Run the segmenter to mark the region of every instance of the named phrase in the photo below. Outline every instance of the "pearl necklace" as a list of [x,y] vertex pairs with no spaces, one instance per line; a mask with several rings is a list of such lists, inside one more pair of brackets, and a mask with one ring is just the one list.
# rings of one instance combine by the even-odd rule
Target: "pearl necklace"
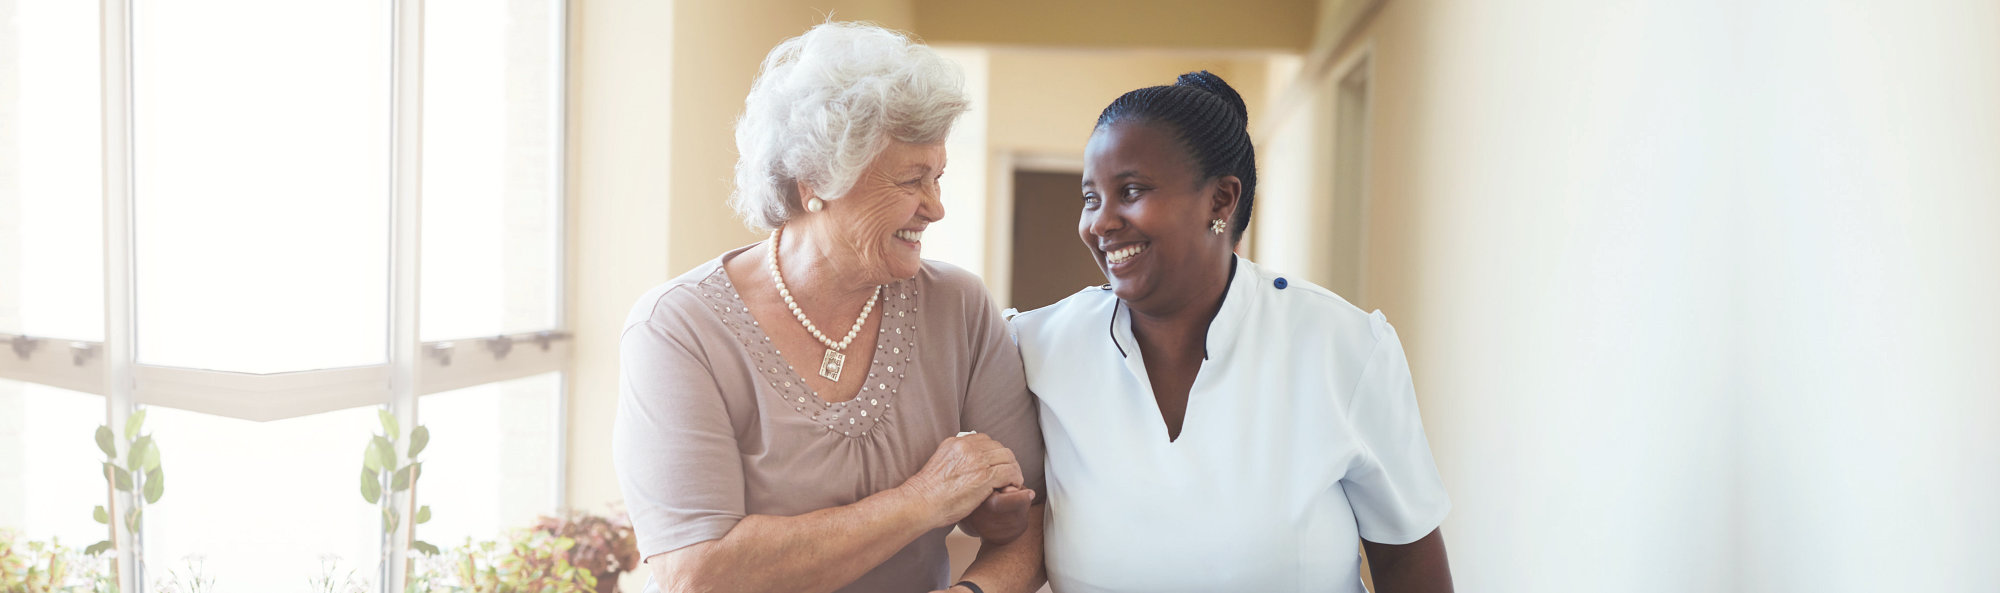
[[840,352],[850,345],[866,321],[881,294],[883,286],[878,285],[845,337],[837,343],[825,336],[796,304],[781,275],[778,262],[779,243],[783,227],[773,231],[769,243],[768,269],[779,293],[796,319],[819,341],[827,347],[817,374],[829,380],[838,382],[842,374],[846,356]]

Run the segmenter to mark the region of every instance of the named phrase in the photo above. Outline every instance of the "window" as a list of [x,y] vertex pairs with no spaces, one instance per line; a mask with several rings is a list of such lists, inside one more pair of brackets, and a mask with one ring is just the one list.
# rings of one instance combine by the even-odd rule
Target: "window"
[[100,87],[97,72],[98,14],[93,3],[0,0],[0,334],[44,336],[78,340],[103,339],[103,269],[102,264]]
[[[267,0],[182,0],[133,3],[133,141],[138,363],[266,374],[386,363],[389,206],[391,13],[379,2],[271,2]],[[308,21],[314,26],[263,26]]]
[[168,494],[145,510],[145,567],[148,586],[189,579],[187,563],[198,562],[203,574],[217,579],[218,590],[255,592],[297,590],[302,579],[319,575],[321,557],[338,558],[341,565],[372,575],[381,551],[380,518],[374,507],[357,495],[358,462],[372,430],[378,426],[376,407],[370,406],[268,422],[259,422],[150,406],[145,424],[162,451],[162,467],[167,470]]
[[434,509],[416,537],[444,546],[493,537],[561,506],[565,374],[569,352],[563,311],[564,12],[561,0],[326,2],[235,0],[63,2],[0,1],[0,471],[0,527],[79,548],[105,537],[91,510],[102,503],[129,509],[133,494],[108,494],[92,432],[141,409],[166,471],[164,497],[142,508],[143,550],[118,549],[128,592],[185,588],[193,561],[219,592],[289,590],[332,569],[379,590],[405,552],[384,543],[379,512],[361,498],[355,474],[385,407],[432,431],[416,502]]
[[423,420],[432,438],[426,450],[421,499],[433,507],[433,520],[419,529],[418,537],[439,545],[462,543],[466,538],[491,539],[498,526],[525,526],[557,505],[556,452],[560,451],[558,415],[562,385],[560,375],[554,373],[423,396],[420,402]]
[[530,332],[558,326],[560,197],[560,52],[551,51],[559,39],[560,3],[431,0],[425,4],[425,104],[423,157],[423,302],[428,304],[421,319],[421,338],[429,341]]
[[103,503],[106,483],[96,471],[103,456],[92,442],[92,434],[105,418],[104,401],[98,396],[39,385],[0,379],[0,527],[12,527],[31,539],[57,539],[72,547],[82,547],[105,538],[106,529],[92,519],[93,507]]

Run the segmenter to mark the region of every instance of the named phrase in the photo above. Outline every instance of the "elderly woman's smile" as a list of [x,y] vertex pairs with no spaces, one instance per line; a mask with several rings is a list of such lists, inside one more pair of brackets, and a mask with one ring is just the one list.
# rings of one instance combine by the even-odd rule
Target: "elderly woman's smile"
[[[921,237],[928,225],[945,217],[938,182],[945,165],[946,155],[943,142],[915,143],[891,139],[845,196],[827,200],[823,212],[803,214],[790,223],[804,231],[838,237],[837,242],[856,247],[831,256],[852,261],[833,263],[872,285],[909,278],[921,271]],[[809,187],[800,190],[810,198],[816,195]]]

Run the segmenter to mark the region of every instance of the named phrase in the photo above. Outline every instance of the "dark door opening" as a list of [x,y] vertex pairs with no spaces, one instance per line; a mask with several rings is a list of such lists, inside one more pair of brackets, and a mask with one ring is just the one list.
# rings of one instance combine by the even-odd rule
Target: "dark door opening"
[[1023,312],[1052,304],[1086,287],[1103,284],[1106,280],[1076,232],[1081,205],[1078,173],[1017,170],[1013,173],[1014,200],[1010,305]]

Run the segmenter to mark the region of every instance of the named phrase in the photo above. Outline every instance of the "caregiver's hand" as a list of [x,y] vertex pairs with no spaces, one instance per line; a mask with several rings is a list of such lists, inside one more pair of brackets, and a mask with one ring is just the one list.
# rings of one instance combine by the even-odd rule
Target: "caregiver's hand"
[[1013,486],[1007,486],[989,495],[959,526],[969,534],[982,539],[984,543],[997,545],[1011,542],[1027,530],[1029,518],[1029,507],[1035,496],[1034,490]]
[[921,469],[901,486],[926,501],[933,514],[932,527],[950,526],[965,518],[998,489],[1009,486],[1019,488],[1023,481],[1022,471],[1011,451],[985,434],[970,434],[945,439]]

